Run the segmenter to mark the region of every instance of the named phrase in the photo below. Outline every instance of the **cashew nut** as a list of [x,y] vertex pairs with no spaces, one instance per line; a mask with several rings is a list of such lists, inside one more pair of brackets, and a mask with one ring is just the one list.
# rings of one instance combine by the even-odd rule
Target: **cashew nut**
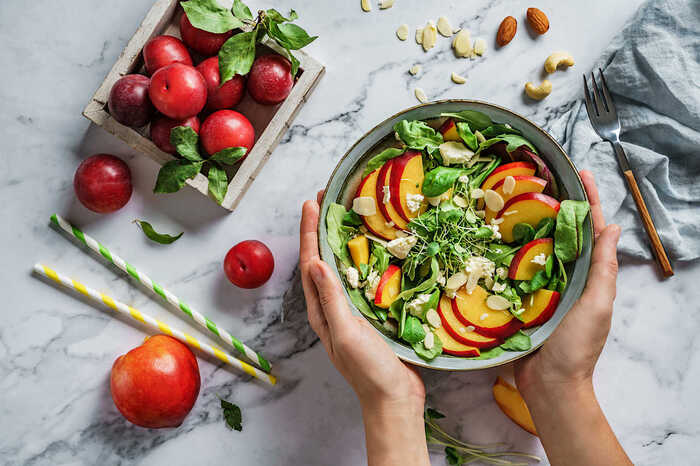
[[466,83],[466,78],[454,72],[451,73],[451,78],[454,83],[458,84],[462,84]]
[[552,85],[549,80],[545,80],[538,86],[537,86],[531,82],[527,82],[525,85],[525,93],[531,98],[535,100],[542,100],[550,94],[552,90]]
[[546,73],[552,73],[556,71],[558,67],[569,67],[574,65],[574,59],[569,53],[565,52],[553,52],[545,61],[544,66]]

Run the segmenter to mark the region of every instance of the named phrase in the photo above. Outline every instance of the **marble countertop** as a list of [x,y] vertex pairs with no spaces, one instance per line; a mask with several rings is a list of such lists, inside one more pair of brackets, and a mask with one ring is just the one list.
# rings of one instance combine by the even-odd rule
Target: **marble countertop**
[[[580,94],[580,78],[639,5],[639,0],[568,2],[542,0],[537,6],[548,13],[552,27],[544,37],[532,38],[522,20],[516,39],[504,50],[494,51],[495,30],[504,16],[524,17],[526,5],[517,1],[398,0],[391,10],[362,13],[358,1],[274,1],[280,11],[296,6],[303,26],[320,37],[308,51],[327,66],[327,72],[236,211],[230,215],[190,188],[168,196],[151,194],[158,166],[80,116],[83,108],[150,7],[150,0],[56,2],[5,0],[0,6],[0,60],[4,64],[0,98],[0,185],[3,225],[0,232],[4,313],[0,336],[0,463],[12,465],[103,464],[267,464],[354,465],[364,463],[363,430],[356,397],[332,366],[307,323],[297,272],[298,222],[302,200],[314,197],[343,153],[355,140],[387,116],[416,103],[413,88],[422,87],[430,99],[473,97],[510,107],[547,128]],[[675,278],[660,283],[652,264],[623,259],[611,334],[596,373],[596,391],[609,419],[631,457],[640,464],[687,464],[700,438],[698,315],[700,264],[679,264]],[[146,430],[131,425],[119,415],[110,397],[108,379],[113,360],[142,342],[144,330],[45,284],[30,274],[32,265],[40,260],[169,322],[189,326],[150,295],[73,245],[48,226],[49,215],[58,211],[237,334],[271,358],[281,382],[272,390],[201,357],[202,390],[193,410],[179,429]],[[497,374],[508,373],[508,367],[473,373],[450,374],[424,371],[430,405],[448,414],[447,427],[472,442],[508,442],[514,449],[544,455],[538,440],[505,419],[491,399],[490,387]],[[99,151],[124,157],[131,169],[136,190],[129,204],[117,214],[99,217],[76,202],[71,181],[79,161]],[[427,55],[412,40],[398,42],[393,31],[404,22],[412,28],[443,15],[489,43],[485,57],[474,61],[454,59],[445,38]],[[262,240],[272,248],[277,265],[271,280],[259,290],[239,290],[229,284],[222,272],[222,259],[233,243],[250,238]],[[523,82],[539,79],[543,58],[556,49],[568,49],[576,59],[576,68],[554,76],[554,93],[538,105],[523,98]],[[166,232],[185,231],[183,238],[167,248],[147,242],[131,220],[147,219]],[[240,434],[225,428],[217,396],[232,400],[243,408],[244,428]],[[448,77],[453,70],[468,77],[465,86],[454,85]],[[406,70],[416,62],[424,66],[421,75],[412,78]],[[438,451],[434,464],[445,461]]]

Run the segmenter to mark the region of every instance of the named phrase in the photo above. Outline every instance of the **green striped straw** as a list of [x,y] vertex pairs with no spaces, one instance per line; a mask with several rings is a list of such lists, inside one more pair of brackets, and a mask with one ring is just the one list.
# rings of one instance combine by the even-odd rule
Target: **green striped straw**
[[233,347],[241,354],[267,372],[271,369],[270,363],[259,353],[248,347],[224,329],[219,327],[207,317],[193,309],[175,295],[152,280],[148,276],[120,257],[112,252],[96,240],[75,227],[55,213],[51,218],[51,222],[80,241],[92,250],[100,254],[107,260],[151,290],[164,300],[180,310],[202,327],[207,329],[227,344]]

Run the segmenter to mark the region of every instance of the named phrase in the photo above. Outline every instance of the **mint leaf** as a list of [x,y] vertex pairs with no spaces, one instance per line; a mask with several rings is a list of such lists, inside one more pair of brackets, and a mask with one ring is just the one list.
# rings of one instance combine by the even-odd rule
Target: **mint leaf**
[[237,18],[228,10],[220,6],[216,0],[191,0],[180,3],[184,10],[190,23],[196,28],[215,33],[224,33],[243,26],[243,22]]
[[287,50],[297,50],[302,48],[314,41],[319,36],[309,36],[307,32],[302,28],[292,23],[287,23],[283,24],[280,24],[271,31],[273,38],[277,39]]
[[219,68],[222,84],[226,82],[237,74],[246,75],[250,70],[255,59],[256,39],[258,29],[257,27],[252,31],[239,33],[233,36],[225,42],[218,54],[219,60]]
[[231,147],[222,150],[216,153],[210,157],[210,160],[218,162],[227,165],[232,165],[239,161],[247,152],[247,148],[243,147]]
[[228,180],[226,172],[217,164],[213,163],[209,165],[208,178],[208,186],[209,190],[219,204],[221,204],[228,190]]
[[163,165],[159,172],[154,189],[154,193],[171,193],[176,192],[183,187],[187,179],[195,177],[201,170],[203,162],[194,162],[186,160],[173,160]]
[[240,0],[234,0],[232,8],[232,12],[235,17],[241,20],[246,21],[252,21],[253,17],[251,12],[249,8]]
[[234,404],[220,398],[221,402],[221,407],[223,411],[224,418],[228,426],[233,429],[237,431],[242,431],[242,415],[240,407]]
[[156,232],[150,223],[145,221],[139,220],[133,220],[138,225],[139,225],[145,236],[149,239],[157,243],[162,244],[170,244],[174,242],[182,236],[184,232],[178,233],[180,234],[174,236],[167,234],[163,234]]
[[199,153],[198,146],[198,135],[192,128],[185,126],[179,126],[171,129],[170,136],[170,141],[180,155],[186,159],[195,162],[203,160]]

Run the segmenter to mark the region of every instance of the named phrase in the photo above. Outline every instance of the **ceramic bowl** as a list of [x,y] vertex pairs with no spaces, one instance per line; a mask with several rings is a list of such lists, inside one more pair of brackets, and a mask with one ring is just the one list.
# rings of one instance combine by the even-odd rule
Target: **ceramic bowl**
[[[485,102],[466,100],[443,100],[408,108],[384,120],[359,139],[339,161],[328,182],[322,202],[319,226],[319,246],[321,258],[340,276],[337,262],[327,242],[325,219],[328,206],[335,201],[349,207],[360,180],[361,173],[368,159],[389,144],[387,136],[393,137],[393,127],[399,120],[428,120],[439,117],[441,113],[454,112],[470,109],[486,113],[494,122],[507,123],[521,131],[537,148],[558,182],[562,199],[587,200],[583,184],[575,167],[561,146],[545,131],[527,119],[508,109]],[[532,347],[529,351],[515,352],[508,351],[492,359],[478,360],[442,355],[429,362],[419,357],[410,346],[393,338],[380,324],[372,322],[399,358],[415,365],[435,369],[453,371],[475,370],[503,365],[531,353],[544,343],[581,294],[585,285],[590,265],[593,240],[593,230],[589,215],[584,226],[582,255],[568,269],[569,283],[562,295],[556,311],[552,318],[543,325],[531,330]],[[348,297],[348,302],[356,315],[362,314],[353,306]]]

